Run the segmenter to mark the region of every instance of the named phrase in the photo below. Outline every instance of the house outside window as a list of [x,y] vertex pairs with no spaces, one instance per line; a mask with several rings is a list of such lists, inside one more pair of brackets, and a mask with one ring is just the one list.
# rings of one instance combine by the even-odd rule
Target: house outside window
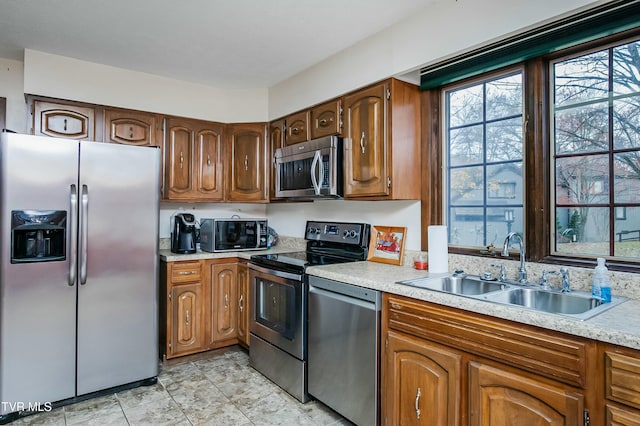
[[483,247],[500,245],[509,231],[522,233],[523,225],[523,74],[521,69],[513,70],[462,85],[443,88],[445,142],[444,146],[446,202],[445,216],[448,227],[450,244],[462,247]]
[[602,256],[633,259],[640,258],[640,66],[640,42],[632,41],[566,58],[561,58],[550,63],[551,104],[552,180],[551,194],[555,227],[552,237],[552,253],[582,257]]

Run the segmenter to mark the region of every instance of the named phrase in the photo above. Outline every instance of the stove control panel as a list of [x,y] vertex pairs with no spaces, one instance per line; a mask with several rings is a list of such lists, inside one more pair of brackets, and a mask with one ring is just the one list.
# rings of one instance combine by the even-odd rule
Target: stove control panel
[[368,244],[370,225],[362,223],[332,222],[308,221],[306,226],[305,239],[309,240],[331,242],[357,245]]

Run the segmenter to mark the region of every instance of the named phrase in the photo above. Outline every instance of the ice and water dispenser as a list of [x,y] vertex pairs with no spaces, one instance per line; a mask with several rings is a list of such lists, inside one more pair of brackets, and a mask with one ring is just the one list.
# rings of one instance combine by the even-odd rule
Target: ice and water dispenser
[[11,215],[11,263],[22,263],[56,261],[64,261],[66,257],[65,244],[66,240],[67,212],[55,210],[12,210]]

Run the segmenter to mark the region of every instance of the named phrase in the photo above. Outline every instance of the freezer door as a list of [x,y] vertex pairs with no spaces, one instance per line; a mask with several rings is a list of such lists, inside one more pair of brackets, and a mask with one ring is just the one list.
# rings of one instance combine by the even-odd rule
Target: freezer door
[[[78,157],[78,143],[74,141],[24,135],[2,133],[0,137],[0,240],[0,397],[2,414],[19,410],[18,402],[27,405],[61,400],[75,396],[76,287],[73,277],[73,265],[69,263],[75,244],[70,222],[74,216],[70,210],[72,188],[77,187]],[[12,211],[57,211],[66,213],[66,220],[60,222],[64,227],[64,256],[44,256],[42,261],[11,263]],[[45,237],[38,235],[39,244],[47,243]],[[26,237],[28,244],[34,244],[34,238]],[[43,256],[48,249],[41,246]]]
[[158,148],[128,146],[102,143],[80,142],[80,171],[79,202],[80,206],[78,316],[77,391],[79,395],[156,376],[158,369],[158,340],[157,323],[158,289],[158,231],[160,156]]

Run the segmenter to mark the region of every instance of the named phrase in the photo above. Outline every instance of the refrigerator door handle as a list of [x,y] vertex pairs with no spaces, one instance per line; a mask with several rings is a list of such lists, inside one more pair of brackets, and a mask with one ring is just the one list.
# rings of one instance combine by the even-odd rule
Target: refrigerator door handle
[[86,284],[87,278],[87,257],[88,235],[88,210],[89,198],[87,185],[82,185],[81,203],[80,226],[80,284],[82,285]]
[[68,227],[70,234],[70,250],[69,267],[68,286],[74,286],[76,282],[77,262],[77,220],[78,209],[77,208],[77,186],[73,183],[70,187],[70,217]]

